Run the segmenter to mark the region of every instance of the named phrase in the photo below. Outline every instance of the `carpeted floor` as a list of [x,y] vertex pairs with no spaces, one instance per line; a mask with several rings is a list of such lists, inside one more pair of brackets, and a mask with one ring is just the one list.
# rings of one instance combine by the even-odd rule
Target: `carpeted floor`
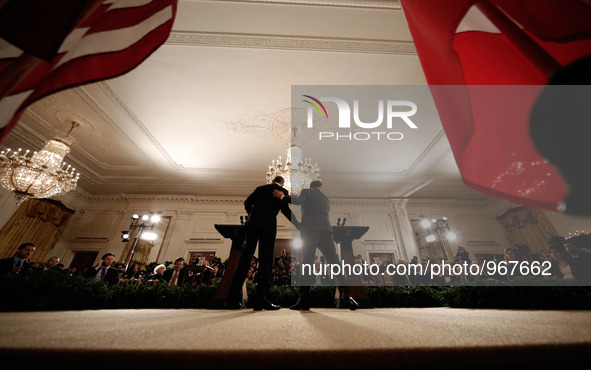
[[407,368],[427,369],[452,368],[551,368],[574,364],[591,352],[591,311],[548,311],[430,308],[361,309],[354,311],[340,309],[315,309],[305,312],[287,310],[254,312],[250,310],[164,310],[154,309],[0,313],[0,356],[4,361],[17,360],[29,367],[50,365],[85,368],[149,369],[172,368],[267,368],[286,369],[309,368]]

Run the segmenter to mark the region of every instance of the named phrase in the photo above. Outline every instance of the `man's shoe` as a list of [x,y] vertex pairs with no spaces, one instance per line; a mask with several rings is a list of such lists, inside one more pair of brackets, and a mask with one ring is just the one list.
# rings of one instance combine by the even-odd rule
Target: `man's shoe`
[[310,306],[308,302],[306,302],[299,300],[298,302],[290,307],[291,310],[297,310],[308,311],[310,310]]
[[356,300],[351,297],[349,297],[347,301],[348,303],[348,308],[351,310],[355,310],[359,308],[359,304],[356,301]]
[[253,310],[256,311],[260,311],[264,309],[267,310],[277,310],[281,309],[281,307],[270,302],[266,299],[263,299],[253,304]]
[[245,307],[242,303],[238,302],[226,302],[224,305],[225,309],[232,309],[237,310],[244,309]]

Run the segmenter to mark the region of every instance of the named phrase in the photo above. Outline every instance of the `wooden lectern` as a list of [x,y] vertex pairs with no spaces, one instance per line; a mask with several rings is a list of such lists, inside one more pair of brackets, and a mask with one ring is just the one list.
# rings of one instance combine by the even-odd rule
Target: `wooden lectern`
[[[333,226],[333,237],[336,243],[340,243],[341,259],[347,264],[353,266],[355,263],[355,258],[352,247],[352,241],[360,238],[369,230],[369,226]],[[348,277],[348,281],[351,291],[351,295],[358,303],[360,308],[374,308],[362,285],[360,277],[356,275],[352,275]]]
[[[235,273],[237,267],[242,253],[244,239],[246,235],[244,225],[222,225],[216,224],[214,228],[225,238],[230,238],[232,241],[231,251],[225,271],[219,286],[212,300],[208,305],[208,308],[215,309],[223,309],[230,290]],[[342,258],[346,264],[354,265],[355,259],[352,249],[352,241],[361,237],[368,231],[369,227],[345,226],[333,226],[334,240],[340,243]],[[374,308],[361,285],[361,281],[359,276],[350,276],[348,280],[351,290],[351,295],[359,304],[360,308]]]
[[232,241],[231,249],[229,259],[222,278],[217,290],[211,302],[208,304],[208,308],[217,309],[225,308],[224,305],[228,296],[232,283],[242,252],[245,235],[245,225],[224,225],[214,224],[216,230],[225,238],[230,238]]

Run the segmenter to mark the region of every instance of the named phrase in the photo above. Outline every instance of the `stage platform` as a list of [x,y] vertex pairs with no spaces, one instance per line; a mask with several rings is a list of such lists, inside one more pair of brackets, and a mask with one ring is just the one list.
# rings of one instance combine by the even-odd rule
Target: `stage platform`
[[283,309],[275,311],[183,309],[143,309],[34,312],[0,312],[0,356],[7,363],[18,362],[20,367],[29,368],[40,366],[93,369],[103,368],[134,369],[222,369],[235,368],[300,369],[399,368],[403,369],[534,368],[560,368],[580,362],[585,363],[591,348],[591,311],[457,309],[439,308],[402,308],[345,310],[320,308],[305,312]]

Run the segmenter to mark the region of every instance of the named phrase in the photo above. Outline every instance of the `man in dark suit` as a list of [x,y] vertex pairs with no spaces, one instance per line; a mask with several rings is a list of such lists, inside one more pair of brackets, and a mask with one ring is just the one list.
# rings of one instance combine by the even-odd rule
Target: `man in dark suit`
[[119,281],[119,274],[118,269],[113,266],[115,262],[115,255],[112,253],[107,253],[102,256],[102,260],[100,265],[96,267],[92,266],[85,271],[83,276],[90,278],[95,278],[109,284],[117,285]]
[[256,276],[257,292],[253,300],[253,310],[277,310],[281,307],[272,303],[266,298],[271,285],[273,260],[277,223],[277,215],[280,209],[287,219],[291,221],[291,211],[288,205],[272,195],[274,190],[286,195],[289,193],[283,188],[284,180],[281,176],[277,176],[272,183],[257,187],[247,198],[244,203],[245,209],[248,215],[245,227],[246,235],[240,260],[236,269],[226,304],[226,308],[242,308],[242,287],[244,283],[258,242],[258,258],[259,264]]
[[[322,191],[322,182],[317,180],[311,183],[309,189],[305,189],[297,196],[290,196],[274,191],[274,195],[285,203],[289,203],[301,206],[301,223],[298,228],[301,232],[303,252],[302,265],[306,264],[313,266],[317,247],[321,251],[325,258],[327,264],[336,264],[340,265],[340,260],[336,252],[332,226],[329,219],[330,204],[330,200]],[[300,298],[296,304],[289,309],[298,310],[310,310],[310,288],[313,284],[315,280],[314,276],[301,274]],[[358,304],[350,295],[350,290],[345,281],[345,277],[343,276],[338,279],[339,290],[340,296],[348,307],[353,310],[358,308]]]
[[166,269],[162,274],[160,281],[168,284],[169,285],[174,286],[172,285],[182,286],[182,280],[185,273],[185,261],[183,257],[179,257],[174,261],[174,265],[172,269]]
[[15,256],[0,260],[0,274],[4,274],[8,273],[15,274],[24,274],[30,272],[33,268],[32,264],[29,262],[29,258],[35,250],[35,245],[32,243],[23,243],[18,247]]

